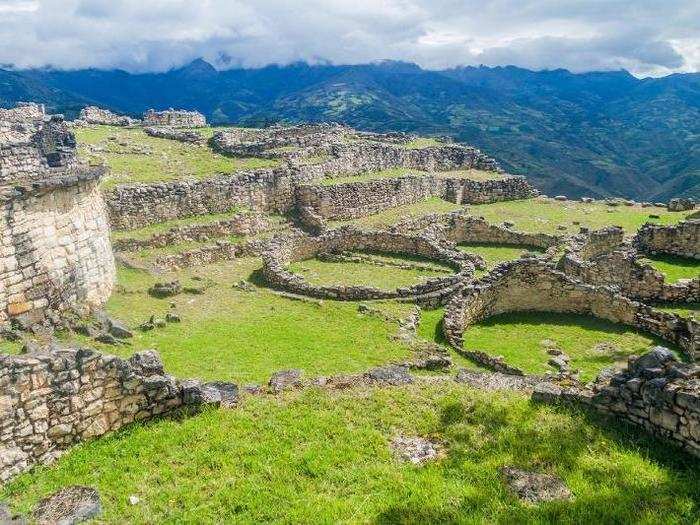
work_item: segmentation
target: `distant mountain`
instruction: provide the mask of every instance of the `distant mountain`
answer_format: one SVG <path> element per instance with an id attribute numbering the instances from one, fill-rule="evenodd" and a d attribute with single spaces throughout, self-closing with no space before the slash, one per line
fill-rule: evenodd
<path id="1" fill-rule="evenodd" d="M 218 71 L 201 59 L 182 68 L 159 74 L 132 74 L 122 71 L 83 70 L 75 71 L 34 70 L 24 71 L 0 70 L 0 105 L 11 105 L 16 101 L 33 100 L 45 103 L 49 110 L 75 116 L 83 105 L 94 104 L 137 116 L 149 108 L 175 107 L 202 111 L 213 123 L 234 123 L 259 126 L 274 122 L 338 121 L 371 131 L 399 130 L 448 136 L 478 146 L 497 158 L 510 172 L 525 174 L 545 193 L 578 196 L 622 196 L 646 200 L 661 200 L 680 195 L 700 197 L 700 74 L 679 74 L 657 79 L 637 79 L 625 71 L 575 74 L 562 70 L 536 72 L 514 67 L 467 67 L 431 72 L 412 64 L 393 62 L 348 66 L 298 64 Z"/>

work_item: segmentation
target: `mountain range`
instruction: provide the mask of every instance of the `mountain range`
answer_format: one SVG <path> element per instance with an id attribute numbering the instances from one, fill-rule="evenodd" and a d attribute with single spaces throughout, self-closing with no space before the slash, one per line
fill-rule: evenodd
<path id="1" fill-rule="evenodd" d="M 599 197 L 617 196 L 652 201 L 677 196 L 700 197 L 700 73 L 677 74 L 659 78 L 639 79 L 624 71 L 575 74 L 565 70 L 532 71 L 515 67 L 463 67 L 439 71 L 425 70 L 411 63 L 383 62 L 361 65 L 310 65 L 302 63 L 253 69 L 217 70 L 202 59 L 164 73 L 134 74 L 119 70 L 26 70 L 0 69 L 0 106 L 11 106 L 18 101 L 44 102 L 48 110 L 74 117 L 84 105 L 92 104 L 135 116 L 150 108 L 161 109 L 169 107 L 200 110 L 212 123 L 260 126 L 276 122 L 333 121 L 372 131 L 406 131 L 429 135 L 445 135 L 476 146 L 498 159 L 508 172 L 526 175 L 544 193 Z"/>

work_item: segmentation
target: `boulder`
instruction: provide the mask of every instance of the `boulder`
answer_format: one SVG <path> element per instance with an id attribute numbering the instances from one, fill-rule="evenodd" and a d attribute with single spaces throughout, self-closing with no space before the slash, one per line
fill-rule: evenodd
<path id="1" fill-rule="evenodd" d="M 302 371 L 298 369 L 291 369 L 276 372 L 271 377 L 268 383 L 268 386 L 271 392 L 276 393 L 297 387 L 301 385 L 301 379 Z"/>
<path id="2" fill-rule="evenodd" d="M 545 501 L 564 500 L 570 500 L 574 498 L 571 492 L 561 479 L 555 476 L 528 471 L 506 466 L 501 469 L 502 474 L 511 491 L 521 500 L 528 503 L 537 503 Z"/>
<path id="3" fill-rule="evenodd" d="M 148 291 L 149 295 L 158 298 L 162 298 L 171 297 L 180 294 L 182 291 L 182 287 L 179 281 L 175 280 L 167 283 L 155 283 Z"/>
<path id="4" fill-rule="evenodd" d="M 694 200 L 690 198 L 675 198 L 670 200 L 667 207 L 668 211 L 675 212 L 680 212 L 684 211 L 693 210 L 695 206 Z"/>
<path id="5" fill-rule="evenodd" d="M 80 523 L 95 517 L 101 513 L 101 503 L 99 494 L 95 489 L 81 486 L 71 486 L 60 490 L 39 502 L 33 514 L 34 519 L 38 525 L 70 525 Z"/>
<path id="6" fill-rule="evenodd" d="M 404 365 L 386 365 L 388 366 L 379 367 L 369 370 L 366 374 L 367 379 L 373 382 L 392 385 L 408 384 L 413 382 L 414 380 L 409 371 L 409 367 Z"/>

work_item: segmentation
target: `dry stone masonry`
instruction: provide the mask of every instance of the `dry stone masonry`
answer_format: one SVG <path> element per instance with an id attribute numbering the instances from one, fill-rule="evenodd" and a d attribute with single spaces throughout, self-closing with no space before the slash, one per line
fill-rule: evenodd
<path id="1" fill-rule="evenodd" d="M 203 144 L 205 141 L 204 137 L 199 133 L 195 131 L 179 129 L 171 127 L 161 127 L 149 126 L 144 128 L 145 133 L 150 136 L 194 144 Z"/>
<path id="2" fill-rule="evenodd" d="M 638 231 L 634 241 L 637 249 L 643 252 L 653 254 L 657 253 L 674 255 L 696 259 L 700 259 L 700 218 L 683 221 L 674 226 L 660 226 L 647 223 Z"/>
<path id="3" fill-rule="evenodd" d="M 694 455 L 700 457 L 700 365 L 680 363 L 668 349 L 658 347 L 643 355 L 630 357 L 627 368 L 618 372 L 601 374 L 591 387 L 577 385 L 561 387 L 550 383 L 538 385 L 533 393 L 533 399 L 546 402 L 563 403 L 576 403 L 591 407 L 603 413 L 609 414 L 639 426 L 651 433 L 675 443 Z"/>
<path id="4" fill-rule="evenodd" d="M 207 125 L 205 116 L 200 113 L 195 111 L 175 110 L 173 108 L 163 111 L 156 111 L 150 108 L 143 116 L 143 122 L 145 126 L 158 126 L 178 128 L 191 128 L 204 127 Z"/>
<path id="5" fill-rule="evenodd" d="M 101 307 L 110 295 L 115 275 L 115 266 L 109 239 L 109 228 L 104 204 L 97 185 L 102 172 L 78 164 L 75 155 L 75 139 L 60 117 L 46 117 L 39 106 L 28 105 L 0 112 L 0 187 L 0 327 L 15 318 L 30 326 L 67 309 L 76 309 L 83 312 Z"/>
<path id="6" fill-rule="evenodd" d="M 137 125 L 139 121 L 130 117 L 116 114 L 108 110 L 93 106 L 87 106 L 81 110 L 77 121 L 81 124 L 97 125 L 120 126 L 132 126 Z"/>

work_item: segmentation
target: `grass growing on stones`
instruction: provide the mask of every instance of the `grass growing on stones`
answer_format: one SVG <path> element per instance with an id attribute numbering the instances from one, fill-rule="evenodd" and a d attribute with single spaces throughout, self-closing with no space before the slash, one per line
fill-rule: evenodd
<path id="1" fill-rule="evenodd" d="M 679 281 L 681 279 L 694 279 L 700 277 L 700 260 L 668 255 L 657 254 L 644 256 L 653 267 L 664 274 L 667 282 L 672 283 Z"/>
<path id="2" fill-rule="evenodd" d="M 260 264 L 257 259 L 240 259 L 197 269 L 182 270 L 179 276 L 183 286 L 206 288 L 203 294 L 183 294 L 167 299 L 156 299 L 147 295 L 147 289 L 158 280 L 167 280 L 170 276 L 155 277 L 145 272 L 119 267 L 118 286 L 106 307 L 108 313 L 136 330 L 130 345 L 113 347 L 88 342 L 106 352 L 127 356 L 138 350 L 154 348 L 159 352 L 169 372 L 179 377 L 228 380 L 244 383 L 265 381 L 276 370 L 301 367 L 309 376 L 361 371 L 380 364 L 406 359 L 410 353 L 407 347 L 389 339 L 397 330 L 396 324 L 357 313 L 357 304 L 327 301 L 319 305 L 314 302 L 296 301 L 282 297 L 264 288 L 249 292 L 233 288 L 234 283 L 250 277 Z M 166 327 L 147 332 L 138 331 L 137 326 L 153 315 L 163 318 L 170 309 L 170 302 L 176 303 L 182 323 L 169 323 Z"/>
<path id="3" fill-rule="evenodd" d="M 488 204 L 470 205 L 468 209 L 470 214 L 484 217 L 487 221 L 497 224 L 507 221 L 515 223 L 514 230 L 528 232 L 539 232 L 555 234 L 577 233 L 581 226 L 596 229 L 614 225 L 622 227 L 628 235 L 632 235 L 646 222 L 657 224 L 675 224 L 692 212 L 668 212 L 665 208 L 633 206 L 610 206 L 603 203 L 586 203 L 575 201 L 561 201 L 537 198 Z M 557 230 L 559 225 L 565 226 L 567 230 Z M 659 216 L 659 219 L 649 218 L 650 214 Z M 578 221 L 578 225 L 572 224 Z"/>
<path id="4" fill-rule="evenodd" d="M 461 178 L 479 181 L 503 179 L 503 175 L 496 172 L 491 172 L 474 169 L 456 170 L 440 172 L 432 172 L 417 170 L 406 168 L 394 168 L 378 171 L 361 173 L 356 175 L 336 177 L 327 177 L 321 180 L 320 184 L 326 186 L 363 182 L 391 178 L 395 178 L 407 176 L 428 176 L 440 178 Z"/>
<path id="5" fill-rule="evenodd" d="M 700 515 L 700 463 L 628 427 L 587 413 L 533 404 L 524 395 L 473 391 L 465 386 L 448 382 L 439 384 L 336 392 L 309 390 L 276 397 L 251 397 L 235 410 L 210 410 L 180 421 L 166 419 L 143 425 L 134 425 L 104 438 L 77 446 L 50 467 L 41 467 L 14 480 L 0 491 L 0 497 L 21 512 L 28 513 L 41 498 L 64 486 L 75 484 L 97 487 L 105 509 L 99 523 L 402 523 L 624 523 L 694 523 Z M 576 497 L 573 501 L 523 504 L 509 492 L 499 472 L 506 465 L 560 476 Z M 444 444 L 446 457 L 421 468 L 394 458 L 388 444 L 397 434 L 427 436 Z M 139 504 L 129 505 L 129 495 L 140 497 Z"/>
<path id="6" fill-rule="evenodd" d="M 634 330 L 623 325 L 615 324 L 588 316 L 541 312 L 516 312 L 495 316 L 470 327 L 464 332 L 464 347 L 469 350 L 480 350 L 495 356 L 502 355 L 507 363 L 522 369 L 526 372 L 538 374 L 556 371 L 546 363 L 551 356 L 547 353 L 547 341 L 551 341 L 571 358 L 571 368 L 581 370 L 581 380 L 588 381 L 594 379 L 604 367 L 625 365 L 627 356 L 646 352 L 654 344 L 669 345 L 657 338 Z M 440 309 L 423 312 L 419 334 L 425 339 L 434 338 L 441 342 L 440 325 L 444 311 Z"/>
<path id="7" fill-rule="evenodd" d="M 230 173 L 241 170 L 273 166 L 277 163 L 266 159 L 248 158 L 230 158 L 215 153 L 206 145 L 196 145 L 165 139 L 147 136 L 141 128 L 125 128 L 105 126 L 75 128 L 75 132 L 79 145 L 79 156 L 92 164 L 105 164 L 110 170 L 101 183 L 103 188 L 110 188 L 117 184 L 139 182 L 145 183 L 176 180 L 189 177 L 201 179 L 224 173 Z"/>
<path id="8" fill-rule="evenodd" d="M 14 341 L 9 341 L 0 339 L 0 354 L 16 354 L 20 353 L 22 345 L 21 343 Z"/>
<path id="9" fill-rule="evenodd" d="M 331 225 L 338 226 L 338 225 L 351 224 L 363 228 L 383 228 L 405 219 L 416 218 L 435 213 L 446 213 L 459 210 L 463 208 L 462 206 L 434 197 L 412 204 L 395 207 L 373 215 L 348 221 L 331 221 Z"/>
<path id="10" fill-rule="evenodd" d="M 687 303 L 687 304 L 667 306 L 669 305 L 654 305 L 654 308 L 687 317 L 695 318 L 700 320 L 700 303 Z"/>
<path id="11" fill-rule="evenodd" d="M 435 138 L 427 137 L 420 137 L 412 140 L 402 145 L 407 149 L 419 149 L 431 147 L 443 146 L 446 144 Z"/>
<path id="12" fill-rule="evenodd" d="M 456 272 L 451 267 L 426 259 L 386 254 L 382 256 L 373 255 L 373 259 L 398 264 L 417 262 L 422 265 L 428 265 L 432 267 L 404 269 L 393 266 L 380 266 L 363 262 L 330 262 L 313 259 L 295 262 L 290 265 L 290 270 L 301 275 L 310 283 L 316 285 L 331 285 L 370 286 L 387 290 L 414 285 L 425 279 L 433 277 L 443 277 L 447 274 Z"/>

